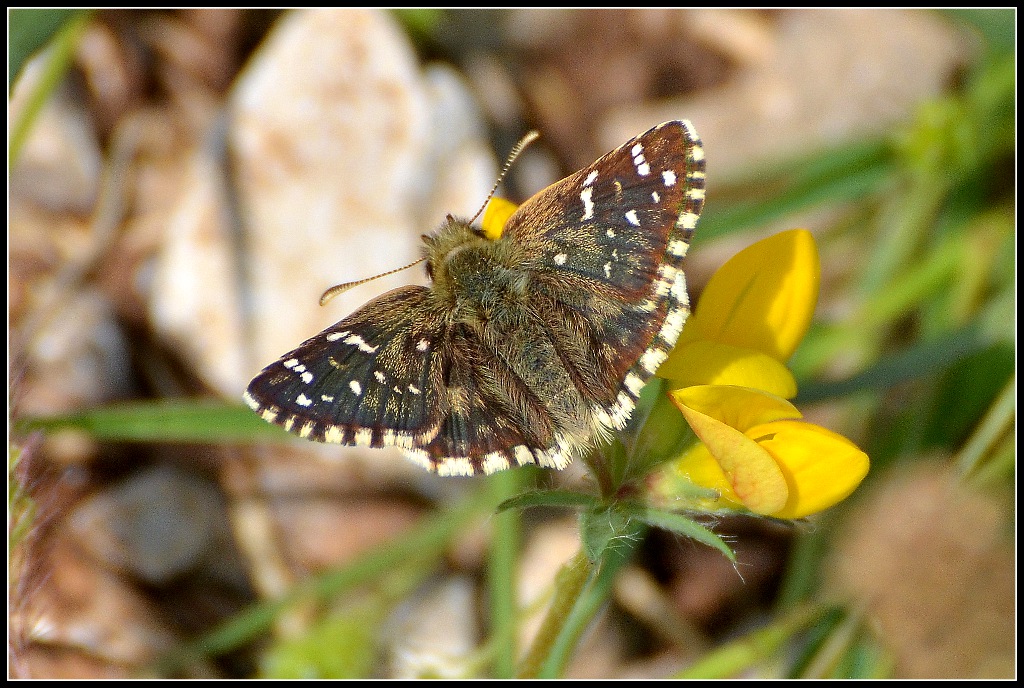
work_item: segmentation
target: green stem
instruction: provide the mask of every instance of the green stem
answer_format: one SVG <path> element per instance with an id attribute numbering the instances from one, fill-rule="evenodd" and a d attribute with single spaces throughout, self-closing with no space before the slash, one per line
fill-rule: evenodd
<path id="1" fill-rule="evenodd" d="M 633 550 L 632 544 L 641 539 L 638 534 L 635 539 L 626 538 L 623 546 L 608 549 L 602 559 L 602 563 L 591 576 L 572 609 L 552 647 L 538 675 L 539 678 L 549 679 L 561 677 L 572 655 L 584 633 L 596 615 L 606 604 L 611 594 L 615 577 L 622 564 L 629 560 Z M 642 526 L 635 532 L 642 532 Z"/>
<path id="2" fill-rule="evenodd" d="M 518 678 L 556 678 L 561 676 L 585 631 L 599 611 L 604 607 L 611 594 L 615 577 L 622 566 L 630 560 L 637 545 L 642 539 L 647 527 L 640 520 L 630 519 L 624 528 L 601 552 L 597 562 L 591 562 L 582 549 L 556 576 L 554 597 L 541 627 L 520 667 Z"/>
<path id="3" fill-rule="evenodd" d="M 534 678 L 538 677 L 550 654 L 580 596 L 594 572 L 594 567 L 581 550 L 570 561 L 565 564 L 556 578 L 554 596 L 545 618 L 526 656 L 520 666 L 518 673 L 518 678 Z"/>

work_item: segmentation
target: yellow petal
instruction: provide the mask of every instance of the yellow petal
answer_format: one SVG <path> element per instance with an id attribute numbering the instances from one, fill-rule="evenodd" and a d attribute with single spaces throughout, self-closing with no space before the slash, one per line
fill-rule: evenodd
<path id="1" fill-rule="evenodd" d="M 848 439 L 822 427 L 804 422 L 783 420 L 751 428 L 745 433 L 774 457 L 788 485 L 788 499 L 784 507 L 770 514 L 779 518 L 796 519 L 824 510 L 849 496 L 867 474 L 869 467 L 869 457 Z"/>
<path id="2" fill-rule="evenodd" d="M 781 509 L 787 504 L 789 488 L 787 482 L 773 456 L 763 449 L 754 441 L 735 428 L 685 405 L 680 405 L 680 409 L 695 433 L 700 439 L 722 469 L 734 493 L 747 508 L 758 514 L 771 514 Z"/>
<path id="3" fill-rule="evenodd" d="M 481 227 L 484 235 L 491 240 L 496 240 L 501 236 L 505 226 L 510 216 L 514 213 L 518 206 L 510 201 L 499 197 L 492 196 L 485 210 L 481 223 Z"/>
<path id="4" fill-rule="evenodd" d="M 701 295 L 695 312 L 683 331 L 681 341 L 686 342 L 702 339 L 760 351 L 783 362 L 790 357 L 805 334 L 812 318 L 820 282 L 820 264 L 813 236 L 805 230 L 791 230 L 780 233 L 756 243 L 737 254 L 715 273 Z"/>
<path id="5" fill-rule="evenodd" d="M 695 508 L 709 510 L 745 508 L 743 504 L 732 488 L 723 470 L 704 444 L 697 443 L 675 460 L 665 469 L 670 476 L 683 478 L 692 484 L 718 492 L 718 499 L 690 499 Z M 668 485 L 674 486 L 674 479 Z"/>
<path id="6" fill-rule="evenodd" d="M 698 385 L 730 385 L 762 389 L 782 398 L 791 398 L 796 395 L 797 387 L 792 373 L 778 360 L 766 354 L 749 349 L 700 340 L 676 346 L 656 373 L 661 377 L 669 379 L 679 387 Z"/>
<path id="7" fill-rule="evenodd" d="M 675 404 L 682 410 L 686 407 L 709 416 L 742 432 L 752 427 L 775 421 L 801 418 L 802 414 L 794 405 L 782 398 L 758 389 L 731 386 L 701 385 L 675 390 L 669 393 Z"/>

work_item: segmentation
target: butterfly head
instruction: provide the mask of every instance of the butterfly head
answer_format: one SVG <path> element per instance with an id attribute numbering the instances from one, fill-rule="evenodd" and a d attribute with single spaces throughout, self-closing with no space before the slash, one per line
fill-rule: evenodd
<path id="1" fill-rule="evenodd" d="M 484 236 L 481 230 L 462 220 L 449 215 L 439 229 L 431 234 L 423 235 L 424 253 L 427 274 L 434 283 L 434 290 L 443 296 L 456 286 L 452 280 L 461 275 L 471 274 L 475 271 L 466 269 L 481 264 L 494 252 L 495 242 Z"/>

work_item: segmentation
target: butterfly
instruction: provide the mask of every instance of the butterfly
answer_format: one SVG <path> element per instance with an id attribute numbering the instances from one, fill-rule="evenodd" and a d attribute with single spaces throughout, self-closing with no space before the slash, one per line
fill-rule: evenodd
<path id="1" fill-rule="evenodd" d="M 668 356 L 690 311 L 682 263 L 704 202 L 705 167 L 702 143 L 689 121 L 667 121 L 624 143 L 589 166 L 541 190 L 517 208 L 496 240 L 468 221 L 449 216 L 436 232 L 424 236 L 423 255 L 431 285 L 401 287 L 378 297 L 265 368 L 249 385 L 243 399 L 265 420 L 307 439 L 345 445 L 400 448 L 414 461 L 442 475 L 473 475 L 531 463 L 561 469 L 599 437 L 626 426 L 643 386 Z"/>

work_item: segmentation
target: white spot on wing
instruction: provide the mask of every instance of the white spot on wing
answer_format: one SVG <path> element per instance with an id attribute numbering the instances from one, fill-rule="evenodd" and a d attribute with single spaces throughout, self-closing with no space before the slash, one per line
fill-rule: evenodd
<path id="1" fill-rule="evenodd" d="M 627 375 L 624 381 L 626 387 L 633 396 L 638 397 L 644 385 L 643 381 L 639 376 L 631 372 L 627 374 Z"/>
<path id="2" fill-rule="evenodd" d="M 667 357 L 668 353 L 663 348 L 652 348 L 644 353 L 640 360 L 641 366 L 649 373 L 654 374 Z"/>
<path id="3" fill-rule="evenodd" d="M 670 311 L 662 325 L 659 335 L 667 342 L 671 345 L 675 344 L 682 329 L 689 311 L 685 308 L 681 308 L 676 310 Z"/>
<path id="4" fill-rule="evenodd" d="M 514 447 L 513 451 L 516 462 L 520 465 L 535 464 L 535 459 L 533 453 L 524 445 L 518 445 Z"/>
<path id="5" fill-rule="evenodd" d="M 300 394 L 296 399 L 296 403 L 302 406 L 307 407 L 312 404 L 312 400 L 305 396 L 305 394 Z"/>
<path id="6" fill-rule="evenodd" d="M 670 291 L 671 296 L 676 300 L 682 303 L 688 303 L 688 295 L 686 289 L 686 285 L 685 276 L 683 271 L 679 271 L 676 275 Z"/>
<path id="7" fill-rule="evenodd" d="M 406 448 L 404 452 L 409 459 L 427 470 L 434 470 L 434 465 L 427 452 L 418 449 Z"/>
<path id="8" fill-rule="evenodd" d="M 510 467 L 510 463 L 507 457 L 503 452 L 496 451 L 486 454 L 483 458 L 483 469 L 485 473 L 489 474 L 497 471 L 506 469 Z"/>
<path id="9" fill-rule="evenodd" d="M 373 353 L 377 351 L 378 347 L 369 345 L 365 340 L 357 334 L 352 334 L 344 340 L 344 343 L 356 346 L 361 351 L 368 353 Z"/>
<path id="10" fill-rule="evenodd" d="M 581 220 L 588 220 L 594 217 L 594 204 L 592 200 L 593 188 L 588 185 L 580 194 L 580 198 L 584 205 L 584 213 Z"/>
<path id="11" fill-rule="evenodd" d="M 437 472 L 439 476 L 454 475 L 462 475 L 464 476 L 473 475 L 474 471 L 471 463 L 469 459 L 464 457 L 447 457 L 439 461 L 437 467 Z"/>
<path id="12" fill-rule="evenodd" d="M 662 174 L 665 186 L 668 187 L 674 186 L 676 182 L 676 176 L 674 172 L 670 170 L 666 170 Z"/>
<path id="13" fill-rule="evenodd" d="M 695 229 L 699 216 L 691 212 L 683 212 L 680 216 L 678 222 L 679 225 L 686 229 Z"/>
<path id="14" fill-rule="evenodd" d="M 362 388 L 360 383 L 356 380 L 349 381 L 349 386 L 353 393 L 358 396 L 362 394 Z"/>
<path id="15" fill-rule="evenodd" d="M 640 223 L 637 214 L 635 210 L 631 209 L 625 213 L 625 217 L 629 223 L 635 226 L 640 226 Z"/>

